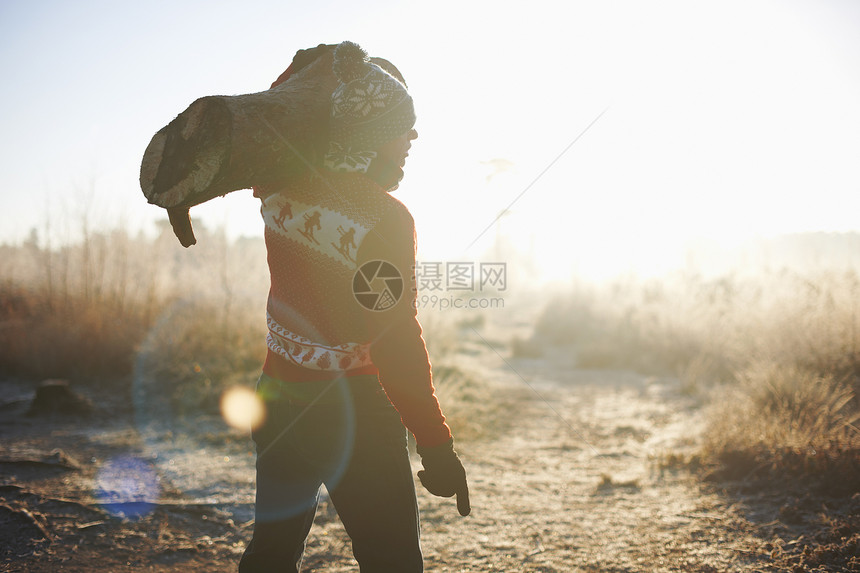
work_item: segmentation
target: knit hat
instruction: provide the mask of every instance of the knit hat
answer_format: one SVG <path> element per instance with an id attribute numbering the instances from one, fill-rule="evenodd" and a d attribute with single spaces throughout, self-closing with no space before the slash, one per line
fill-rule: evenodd
<path id="1" fill-rule="evenodd" d="M 412 99 L 403 83 L 377 65 L 370 61 L 366 52 L 354 42 L 344 41 L 335 48 L 333 62 L 333 71 L 340 83 L 333 92 L 330 121 L 330 142 L 353 153 L 373 151 L 383 144 L 408 132 L 414 125 L 416 119 Z"/>

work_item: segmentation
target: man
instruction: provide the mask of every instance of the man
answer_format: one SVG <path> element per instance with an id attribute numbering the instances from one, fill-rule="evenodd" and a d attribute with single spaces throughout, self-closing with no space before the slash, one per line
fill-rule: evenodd
<path id="1" fill-rule="evenodd" d="M 324 484 L 353 544 L 353 551 L 362 572 L 423 572 L 415 491 L 407 451 L 406 428 L 413 433 L 424 468 L 418 475 L 423 485 L 436 496 L 457 496 L 458 511 L 465 516 L 470 510 L 465 472 L 455 452 L 451 434 L 434 393 L 429 361 L 416 314 L 414 281 L 415 225 L 406 207 L 388 194 L 398 186 L 412 141 L 416 138 L 414 106 L 403 82 L 367 59 L 366 53 L 354 43 L 345 42 L 335 47 L 332 67 L 339 83 L 331 97 L 328 152 L 320 166 L 312 166 L 306 175 L 278 189 L 256 189 L 256 195 L 261 198 L 271 282 L 267 311 L 269 351 L 257 389 L 267 406 L 266 421 L 253 435 L 257 448 L 256 522 L 253 537 L 240 563 L 239 571 L 297 571 L 317 504 L 320 486 Z M 280 217 L 285 201 L 290 204 L 291 218 Z M 289 78 L 290 69 L 278 80 Z"/>

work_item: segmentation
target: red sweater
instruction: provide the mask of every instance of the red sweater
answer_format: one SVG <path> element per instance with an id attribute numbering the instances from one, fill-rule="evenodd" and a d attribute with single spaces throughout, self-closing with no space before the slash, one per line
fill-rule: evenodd
<path id="1" fill-rule="evenodd" d="M 284 381 L 313 383 L 356 374 L 378 374 L 383 389 L 420 446 L 431 447 L 448 441 L 452 437 L 435 395 L 428 357 L 415 307 L 415 223 L 405 206 L 365 174 L 321 172 L 308 176 L 278 192 L 260 191 L 271 282 L 267 311 L 269 330 L 267 339 L 268 353 L 263 372 Z M 398 293 L 396 276 L 392 283 L 379 278 L 356 289 L 378 293 L 385 284 L 393 285 L 393 297 L 379 301 L 384 310 L 369 310 L 354 294 L 356 271 L 369 261 L 391 262 L 402 278 L 402 291 Z"/>

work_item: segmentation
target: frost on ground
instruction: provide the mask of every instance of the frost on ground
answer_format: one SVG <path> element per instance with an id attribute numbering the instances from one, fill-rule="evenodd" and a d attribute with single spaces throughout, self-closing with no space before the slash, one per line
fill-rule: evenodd
<path id="1" fill-rule="evenodd" d="M 430 571 L 711 571 L 742 570 L 758 542 L 748 533 L 743 519 L 728 508 L 729 503 L 714 493 L 707 493 L 687 472 L 661 469 L 660 457 L 694 450 L 701 417 L 692 400 L 680 396 L 673 380 L 660 380 L 623 372 L 581 371 L 541 361 L 507 360 L 492 370 L 500 391 L 516 395 L 506 431 L 496 439 L 466 444 L 461 449 L 469 466 L 473 495 L 473 516 L 460 522 L 446 517 L 452 507 L 423 495 L 425 544 Z"/>
<path id="2" fill-rule="evenodd" d="M 472 495 L 473 515 L 461 519 L 451 500 L 432 497 L 419 487 L 426 569 L 430 572 L 493 571 L 565 572 L 756 571 L 772 570 L 766 561 L 771 540 L 761 533 L 764 525 L 747 503 L 699 481 L 686 470 L 663 461 L 696 451 L 703 415 L 697 402 L 680 394 L 678 382 L 623 372 L 577 370 L 563 353 L 536 359 L 512 359 L 500 344 L 490 342 L 478 329 L 466 328 L 455 359 L 458 369 L 486 382 L 483 396 L 474 397 L 477 416 L 464 415 L 471 430 L 457 445 L 468 471 Z M 204 418 L 165 429 L 157 423 L 135 424 L 133 408 L 101 407 L 101 414 L 87 419 L 27 418 L 21 400 L 8 400 L 0 418 L 0 518 L 2 571 L 127 571 L 233 571 L 251 532 L 253 513 L 253 454 L 247 436 L 228 429 L 216 419 Z M 323 499 L 306 551 L 303 571 L 357 571 L 348 540 L 330 504 Z M 138 491 L 121 500 L 122 484 L 104 481 L 104 468 L 117 459 L 138 459 L 140 471 L 157 474 L 153 492 Z M 3 396 L 26 394 L 26 386 L 7 382 Z"/>

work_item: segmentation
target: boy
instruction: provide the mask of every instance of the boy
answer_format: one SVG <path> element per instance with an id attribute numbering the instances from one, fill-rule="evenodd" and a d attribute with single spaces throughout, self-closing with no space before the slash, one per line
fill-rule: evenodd
<path id="1" fill-rule="evenodd" d="M 256 190 L 261 199 L 271 280 L 267 314 L 267 357 L 257 389 L 267 406 L 267 420 L 252 434 L 257 447 L 257 497 L 254 535 L 240 563 L 239 571 L 298 571 L 306 537 L 314 519 L 320 485 L 324 484 L 353 544 L 353 551 L 362 572 L 423 572 L 415 491 L 408 457 L 406 428 L 414 434 L 424 468 L 418 475 L 423 485 L 436 496 L 457 496 L 458 511 L 465 516 L 470 510 L 465 472 L 454 450 L 451 434 L 434 393 L 429 361 L 416 314 L 414 281 L 415 247 L 414 223 L 406 207 L 388 194 L 398 186 L 412 141 L 416 138 L 414 106 L 402 80 L 369 61 L 365 52 L 351 41 L 335 47 L 332 67 L 339 83 L 331 96 L 328 151 L 322 163 L 282 189 Z"/>

